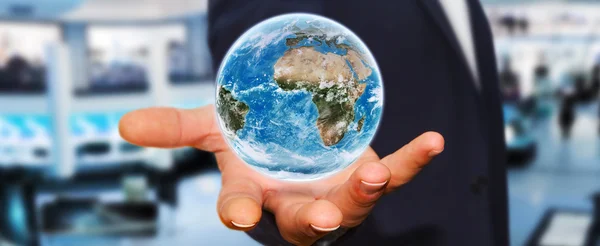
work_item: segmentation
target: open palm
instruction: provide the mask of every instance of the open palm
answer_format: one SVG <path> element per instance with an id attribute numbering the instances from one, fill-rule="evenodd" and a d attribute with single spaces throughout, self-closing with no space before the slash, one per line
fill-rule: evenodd
<path id="1" fill-rule="evenodd" d="M 353 227 L 359 225 L 367 216 L 379 198 L 383 195 L 393 191 L 409 181 L 435 156 L 442 152 L 445 142 L 440 134 L 433 132 L 424 133 L 391 155 L 381 158 L 370 148 L 353 164 L 340 173 L 320 180 L 308 182 L 286 182 L 267 177 L 253 170 L 236 156 L 228 146 L 222 136 L 216 118 L 213 105 L 190 110 L 170 108 L 154 108 L 138 110 L 125 115 L 121 120 L 119 128 L 123 138 L 134 144 L 151 147 L 170 148 L 189 146 L 215 153 L 222 176 L 222 188 L 218 199 L 217 210 L 221 220 L 228 228 L 245 231 L 252 229 L 261 218 L 263 208 L 275 215 L 278 228 L 284 239 L 296 245 L 310 245 L 328 233 L 340 227 Z"/>

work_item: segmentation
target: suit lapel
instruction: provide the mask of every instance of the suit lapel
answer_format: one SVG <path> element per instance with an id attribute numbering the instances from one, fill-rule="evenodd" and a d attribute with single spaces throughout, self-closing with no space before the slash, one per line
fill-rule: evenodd
<path id="1" fill-rule="evenodd" d="M 450 45 L 459 59 L 463 66 L 470 75 L 469 67 L 464 54 L 458 40 L 450 23 L 443 9 L 438 0 L 416 0 L 430 16 L 443 33 L 446 40 Z M 475 81 L 469 81 L 474 88 L 475 85 Z"/>
<path id="2" fill-rule="evenodd" d="M 477 88 L 475 79 L 472 75 L 464 53 L 462 49 L 447 17 L 438 0 L 416 0 L 435 22 L 442 32 L 457 56 L 463 68 L 462 72 L 466 74 L 467 81 L 463 81 L 466 87 L 474 97 L 477 105 L 475 105 L 478 112 L 478 116 L 484 123 L 486 119 L 486 100 L 484 100 L 488 88 L 484 71 L 482 56 L 481 50 L 483 47 L 481 42 L 489 42 L 486 40 L 480 40 L 477 36 L 481 34 L 480 17 L 474 13 L 481 10 L 473 3 L 475 1 L 467 0 L 469 8 L 469 17 L 471 28 L 471 32 L 477 61 L 479 82 L 480 86 L 479 91 Z M 486 131 L 482 129 L 482 133 L 485 139 L 487 136 Z"/>
<path id="3" fill-rule="evenodd" d="M 485 64 L 493 64 L 495 67 L 496 59 L 487 55 L 491 52 L 495 52 L 493 46 L 489 48 L 489 44 L 493 42 L 493 38 L 491 36 L 491 32 L 488 25 L 487 18 L 484 14 L 483 9 L 479 2 L 475 0 L 467 0 L 468 5 L 471 13 L 470 19 L 476 58 L 479 73 L 481 89 L 483 93 L 490 93 L 491 86 L 494 86 L 490 80 L 485 78 L 490 78 L 490 76 L 497 76 L 497 74 L 490 74 L 484 65 Z"/>
<path id="4" fill-rule="evenodd" d="M 496 64 L 496 60 L 494 55 L 493 39 L 492 34 L 481 4 L 476 0 L 467 0 L 471 15 L 471 24 L 480 79 L 481 91 L 482 101 L 482 109 L 481 111 L 482 119 L 488 126 L 493 123 L 498 123 L 496 122 L 490 122 L 491 117 L 495 115 L 501 114 L 501 112 L 495 112 L 502 107 L 500 104 L 501 100 L 498 90 L 494 88 L 498 86 L 496 78 L 497 76 L 497 72 L 495 68 Z M 484 136 L 489 139 L 489 132 L 485 131 Z"/>
<path id="5" fill-rule="evenodd" d="M 468 63 L 452 27 L 443 9 L 438 0 L 416 0 L 427 13 L 434 21 L 451 47 L 457 57 L 463 69 L 463 72 L 467 74 L 466 78 L 468 78 L 465 85 L 477 101 L 478 106 L 481 111 L 482 100 L 483 100 L 482 96 L 484 79 L 481 75 L 481 70 L 478 69 L 479 75 L 479 82 L 482 86 L 481 90 L 478 90 L 475 79 L 472 75 Z M 478 45 L 476 37 L 476 32 L 474 23 L 478 21 L 473 14 L 473 10 L 469 9 L 469 16 L 472 29 L 472 35 L 476 57 L 478 52 Z M 470 2 L 469 6 L 470 8 L 474 5 Z M 479 68 L 480 61 L 478 59 L 477 63 Z"/>

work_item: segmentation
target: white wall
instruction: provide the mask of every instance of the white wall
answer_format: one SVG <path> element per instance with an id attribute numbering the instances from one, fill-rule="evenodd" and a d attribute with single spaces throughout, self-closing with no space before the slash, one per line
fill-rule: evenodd
<path id="1" fill-rule="evenodd" d="M 79 21 L 138 21 L 162 19 L 166 18 L 206 12 L 207 4 L 207 0 L 89 0 L 77 8 L 69 12 L 62 16 L 62 20 Z"/>

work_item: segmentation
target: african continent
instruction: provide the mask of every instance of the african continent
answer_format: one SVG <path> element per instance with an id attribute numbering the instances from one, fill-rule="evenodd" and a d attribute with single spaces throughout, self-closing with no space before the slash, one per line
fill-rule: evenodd
<path id="1" fill-rule="evenodd" d="M 355 117 L 354 106 L 357 100 L 364 92 L 367 84 L 358 82 L 371 75 L 372 70 L 364 65 L 357 52 L 348 49 L 346 56 L 329 53 L 324 54 L 311 47 L 299 47 L 287 51 L 274 65 L 274 79 L 283 90 L 305 90 L 312 93 L 312 100 L 317 107 L 319 116 L 316 123 L 323 141 L 326 146 L 337 144 L 344 136 Z"/>

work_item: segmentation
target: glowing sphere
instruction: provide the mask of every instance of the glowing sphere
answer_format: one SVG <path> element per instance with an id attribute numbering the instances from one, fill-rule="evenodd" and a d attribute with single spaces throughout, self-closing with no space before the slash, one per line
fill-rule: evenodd
<path id="1" fill-rule="evenodd" d="M 353 163 L 367 148 L 376 132 L 382 114 L 383 86 L 378 67 L 368 48 L 352 31 L 337 22 L 320 16 L 308 14 L 287 14 L 268 19 L 256 25 L 244 33 L 231 47 L 221 65 L 217 76 L 216 97 L 216 108 L 221 129 L 232 150 L 245 162 L 261 173 L 277 179 L 288 180 L 313 180 L 336 173 Z"/>

